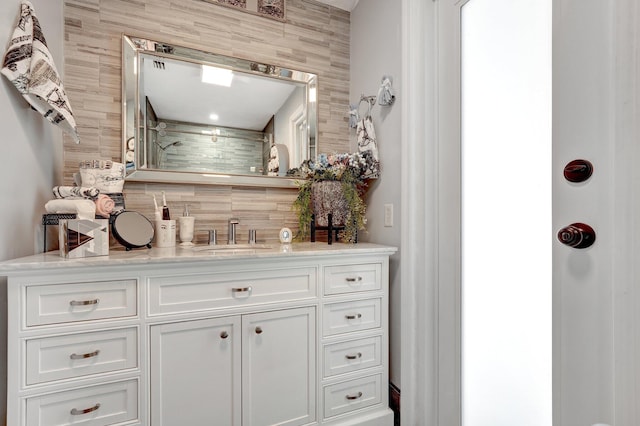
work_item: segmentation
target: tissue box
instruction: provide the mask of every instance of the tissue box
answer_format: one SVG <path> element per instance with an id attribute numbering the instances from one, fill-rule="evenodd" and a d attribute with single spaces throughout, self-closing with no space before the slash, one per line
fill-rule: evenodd
<path id="1" fill-rule="evenodd" d="M 108 219 L 64 219 L 59 221 L 59 238 L 60 256 L 67 258 L 77 258 L 106 255 L 109 255 L 109 234 L 108 227 L 109 223 Z"/>

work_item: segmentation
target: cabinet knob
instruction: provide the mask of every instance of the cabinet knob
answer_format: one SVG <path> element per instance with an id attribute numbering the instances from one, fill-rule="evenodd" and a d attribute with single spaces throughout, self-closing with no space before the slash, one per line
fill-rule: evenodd
<path id="1" fill-rule="evenodd" d="M 223 331 L 220 333 L 220 337 L 223 339 L 227 339 L 228 337 L 229 336 L 227 331 Z"/>
<path id="2" fill-rule="evenodd" d="M 259 326 L 255 328 L 255 333 L 257 334 L 261 334 L 263 331 L 261 327 Z"/>

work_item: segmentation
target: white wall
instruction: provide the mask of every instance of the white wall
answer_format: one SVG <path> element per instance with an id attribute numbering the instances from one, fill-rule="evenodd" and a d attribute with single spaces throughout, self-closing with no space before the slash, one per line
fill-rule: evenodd
<path id="1" fill-rule="evenodd" d="M 3 207 L 0 211 L 0 261 L 36 253 L 42 251 L 42 228 L 40 224 L 45 202 L 50 199 L 51 187 L 62 181 L 62 132 L 50 124 L 41 116 L 32 110 L 9 81 L 3 75 L 0 79 L 0 124 L 3 151 L 0 155 L 0 199 Z M 63 73 L 63 0 L 31 0 L 59 72 Z M 3 57 L 16 23 L 20 8 L 19 0 L 3 0 L 0 4 L 0 46 Z M 0 319 L 0 397 L 0 419 L 4 419 L 6 411 L 6 357 L 6 307 Z M 0 290 L 0 304 L 6 306 L 6 293 Z"/>
<path id="2" fill-rule="evenodd" d="M 361 241 L 368 241 L 400 247 L 400 206 L 402 191 L 400 179 L 401 139 L 401 102 L 397 99 L 401 89 L 401 2 L 386 0 L 369 0 L 360 2 L 351 14 L 350 104 L 357 102 L 362 94 L 366 96 L 377 94 L 383 74 L 392 76 L 396 101 L 391 107 L 383 107 L 377 104 L 372 108 L 372 116 L 376 134 L 381 164 L 381 176 L 370 188 L 367 199 L 367 234 L 359 236 Z M 401 323 L 400 252 L 391 257 L 390 272 L 390 380 L 400 388 L 400 347 Z M 384 204 L 392 204 L 394 209 L 394 220 L 393 227 L 384 227 Z M 352 151 L 357 151 L 355 132 L 352 128 Z M 360 106 L 360 115 L 366 114 L 366 103 Z"/>
<path id="3" fill-rule="evenodd" d="M 61 131 L 50 124 L 41 116 L 31 109 L 27 103 L 8 80 L 3 76 L 0 80 L 0 128 L 2 132 L 4 151 L 0 158 L 0 169 L 2 176 L 0 183 L 0 197 L 3 201 L 4 208 L 0 210 L 0 261 L 31 254 L 42 251 L 42 232 L 40 224 L 44 203 L 50 199 L 51 187 L 61 180 L 62 139 Z M 32 3 L 58 70 L 62 74 L 63 56 L 63 0 L 33 0 Z M 0 44 L 3 56 L 16 23 L 20 7 L 19 0 L 6 0 L 0 3 Z"/>

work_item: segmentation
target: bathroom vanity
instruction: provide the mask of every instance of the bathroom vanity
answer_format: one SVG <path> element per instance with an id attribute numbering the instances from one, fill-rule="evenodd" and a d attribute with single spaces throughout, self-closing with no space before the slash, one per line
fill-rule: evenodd
<path id="1" fill-rule="evenodd" d="M 180 425 L 260 426 L 265 425 L 353 425 L 392 426 L 394 417 L 388 406 L 388 265 L 395 248 L 365 243 L 356 245 L 303 243 L 290 245 L 239 249 L 198 247 L 193 248 L 142 249 L 128 252 L 112 249 L 109 256 L 71 260 L 62 258 L 56 253 L 47 253 L 0 263 L 0 276 L 8 276 L 8 377 L 7 424 L 35 426 L 68 424 L 173 426 Z"/>

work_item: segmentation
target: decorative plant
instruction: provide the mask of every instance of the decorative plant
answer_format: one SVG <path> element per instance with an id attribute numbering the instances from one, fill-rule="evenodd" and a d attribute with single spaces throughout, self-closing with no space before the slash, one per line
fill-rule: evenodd
<path id="1" fill-rule="evenodd" d="M 340 188 L 341 194 L 334 194 L 342 200 L 339 204 L 344 204 L 345 213 L 344 228 L 341 232 L 341 238 L 347 242 L 357 242 L 357 232 L 365 229 L 366 221 L 366 204 L 362 201 L 370 180 L 379 176 L 379 162 L 375 159 L 369 150 L 358 153 L 348 153 L 328 155 L 324 154 L 319 155 L 317 161 L 307 160 L 297 168 L 289 170 L 288 175 L 305 179 L 298 184 L 299 188 L 298 195 L 292 206 L 298 213 L 299 229 L 296 239 L 301 240 L 305 238 L 310 234 L 311 220 L 314 213 L 313 200 L 312 196 L 314 184 L 319 182 L 332 181 L 341 182 Z"/>

